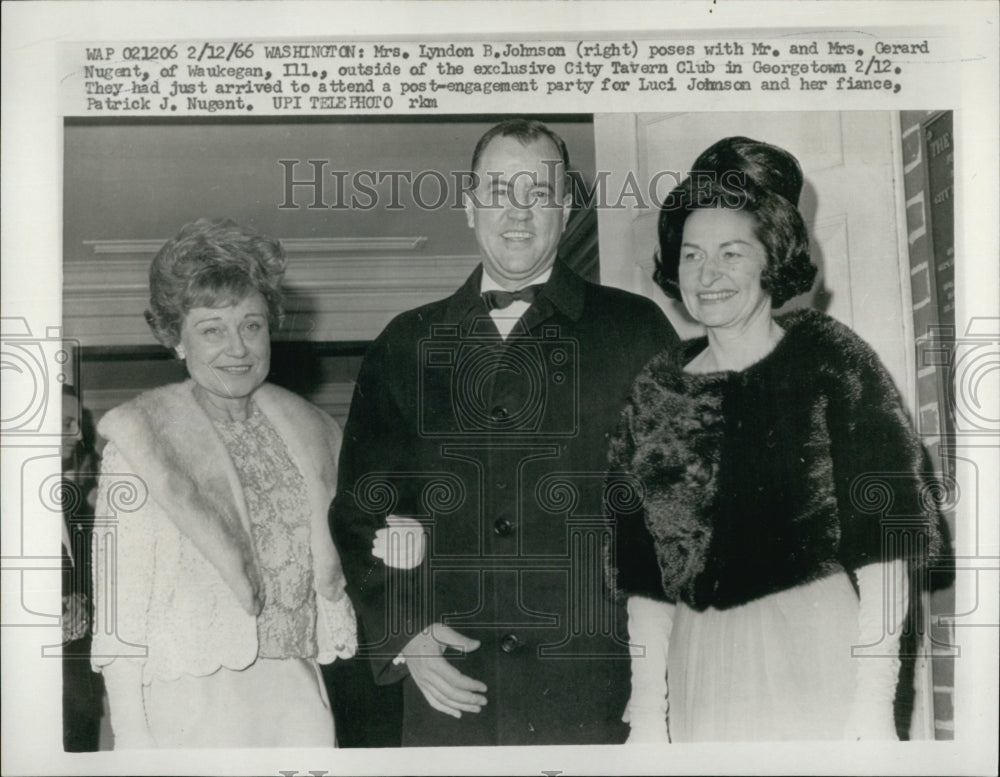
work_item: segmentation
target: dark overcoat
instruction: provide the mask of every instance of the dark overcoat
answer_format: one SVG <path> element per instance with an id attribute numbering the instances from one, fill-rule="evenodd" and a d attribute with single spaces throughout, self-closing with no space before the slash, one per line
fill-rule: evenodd
<path id="1" fill-rule="evenodd" d="M 507 341 L 502 340 L 480 297 L 481 266 L 453 296 L 395 317 L 369 349 L 360 371 L 341 452 L 338 492 L 331 509 L 331 526 L 341 553 L 351 595 L 363 624 L 377 682 L 404 681 L 403 745 L 485 745 L 618 743 L 628 735 L 621 718 L 629 693 L 629 662 L 624 615 L 602 579 L 602 556 L 611 537 L 602 504 L 608 440 L 637 374 L 652 356 L 677 341 L 663 313 L 649 299 L 584 281 L 558 261 L 550 278 Z M 413 636 L 435 621 L 482 642 L 480 648 L 462 657 L 451 650 L 445 655 L 463 673 L 486 683 L 488 703 L 481 711 L 454 719 L 431 708 L 395 656 Z M 414 518 L 427 530 L 428 553 L 412 570 L 388 566 L 371 553 L 375 535 L 390 514 Z"/>

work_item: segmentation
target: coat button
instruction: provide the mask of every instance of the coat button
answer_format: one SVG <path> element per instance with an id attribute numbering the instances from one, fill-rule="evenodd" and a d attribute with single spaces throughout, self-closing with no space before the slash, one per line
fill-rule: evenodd
<path id="1" fill-rule="evenodd" d="M 492 408 L 491 415 L 492 421 L 499 422 L 509 419 L 509 412 L 507 408 L 501 405 L 497 405 Z"/>
<path id="2" fill-rule="evenodd" d="M 497 519 L 494 524 L 494 533 L 502 537 L 511 535 L 513 529 L 513 524 L 509 521 L 505 519 Z"/>
<path id="3" fill-rule="evenodd" d="M 500 643 L 501 648 L 504 652 L 509 654 L 514 652 L 521 644 L 517 636 L 513 634 L 508 634 L 503 636 Z"/>

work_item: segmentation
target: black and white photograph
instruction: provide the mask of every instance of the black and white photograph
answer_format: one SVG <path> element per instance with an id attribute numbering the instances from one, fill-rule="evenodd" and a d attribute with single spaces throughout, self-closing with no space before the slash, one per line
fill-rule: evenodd
<path id="1" fill-rule="evenodd" d="M 812 3 L 823 23 L 761 23 L 767 4 L 747 3 L 725 23 L 692 12 L 637 22 L 647 5 L 626 3 L 610 28 L 607 3 L 324 3 L 311 31 L 251 2 L 247 20 L 192 25 L 231 4 L 202 2 L 174 15 L 150 2 L 166 28 L 87 2 L 94 15 L 31 56 L 14 54 L 32 19 L 4 7 L 5 74 L 3 291 L 4 772 L 13 774 L 884 773 L 996 773 L 997 537 L 998 344 L 996 74 L 983 74 L 989 36 L 965 24 L 931 28 L 949 7 L 997 21 L 996 11 L 974 1 L 936 4 L 901 28 L 887 3 Z M 7 108 L 45 92 L 30 124 Z M 857 30 L 838 25 L 831 7 L 858 8 Z M 489 17 L 534 10 L 541 26 Z"/>

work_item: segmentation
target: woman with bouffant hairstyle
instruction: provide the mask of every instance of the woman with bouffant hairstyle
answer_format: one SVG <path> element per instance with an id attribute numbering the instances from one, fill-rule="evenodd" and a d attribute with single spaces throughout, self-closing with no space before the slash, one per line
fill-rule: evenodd
<path id="1" fill-rule="evenodd" d="M 279 328 L 283 319 L 283 297 L 281 286 L 285 271 L 285 258 L 283 248 L 279 242 L 241 227 L 231 220 L 211 221 L 203 219 L 184 226 L 176 237 L 161 248 L 150 267 L 150 308 L 144 315 L 158 341 L 172 351 L 179 341 L 183 320 L 192 307 L 218 307 L 220 302 L 234 302 L 254 290 L 261 295 L 267 307 L 268 323 L 272 330 Z"/>
<path id="2" fill-rule="evenodd" d="M 817 270 L 810 260 L 806 227 L 796 206 L 804 178 L 796 159 L 782 148 L 741 137 L 721 139 L 697 159 L 691 176 L 665 200 L 659 219 L 660 247 L 655 280 L 705 327 L 705 334 L 653 359 L 637 380 L 611 445 L 610 465 L 616 497 L 608 500 L 616 525 L 616 544 L 609 571 L 619 594 L 627 599 L 630 641 L 644 650 L 632 652 L 632 694 L 626 713 L 633 742 L 848 739 L 896 739 L 894 704 L 899 674 L 899 639 L 915 573 L 943 548 L 944 537 L 924 454 L 894 384 L 872 349 L 843 324 L 808 308 L 777 316 L 773 310 L 810 289 Z M 893 514 L 909 516 L 906 527 L 885 524 L 879 504 L 891 504 Z M 626 482 L 635 498 L 620 498 Z"/>
<path id="3" fill-rule="evenodd" d="M 356 641 L 355 620 L 325 516 L 335 488 L 341 430 L 327 414 L 293 394 L 266 382 L 270 367 L 270 333 L 280 325 L 285 258 L 279 243 L 231 221 L 202 219 L 187 225 L 157 253 L 150 269 L 150 307 L 145 316 L 157 339 L 185 362 L 190 380 L 151 390 L 105 414 L 97 429 L 107 439 L 98 494 L 98 515 L 118 515 L 116 547 L 99 542 L 95 553 L 97 609 L 92 663 L 106 678 L 116 749 L 138 747 L 334 746 L 335 736 L 329 701 L 317 664 L 353 654 Z M 122 505 L 114 494 L 123 477 L 140 490 L 135 500 Z"/>
<path id="4" fill-rule="evenodd" d="M 811 260 L 808 234 L 797 204 L 803 183 L 803 177 L 796 158 L 776 147 L 741 137 L 726 139 L 712 146 L 696 160 L 692 174 L 669 194 L 659 215 L 660 250 L 657 254 L 654 279 L 671 298 L 682 300 L 678 277 L 684 226 L 692 210 L 721 206 L 753 216 L 755 234 L 766 250 L 768 261 L 762 273 L 761 286 L 768 294 L 772 308 L 779 308 L 793 297 L 809 291 L 818 270 Z"/>

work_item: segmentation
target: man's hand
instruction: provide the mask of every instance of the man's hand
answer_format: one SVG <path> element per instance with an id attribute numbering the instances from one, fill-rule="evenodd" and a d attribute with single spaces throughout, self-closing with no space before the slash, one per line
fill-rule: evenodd
<path id="1" fill-rule="evenodd" d="M 481 694 L 487 692 L 487 685 L 463 674 L 450 664 L 442 655 L 446 648 L 451 647 L 464 653 L 477 650 L 481 642 L 463 636 L 441 623 L 434 623 L 415 637 L 403 648 L 402 653 L 411 676 L 432 708 L 459 719 L 462 712 L 478 713 L 488 700 Z"/>

